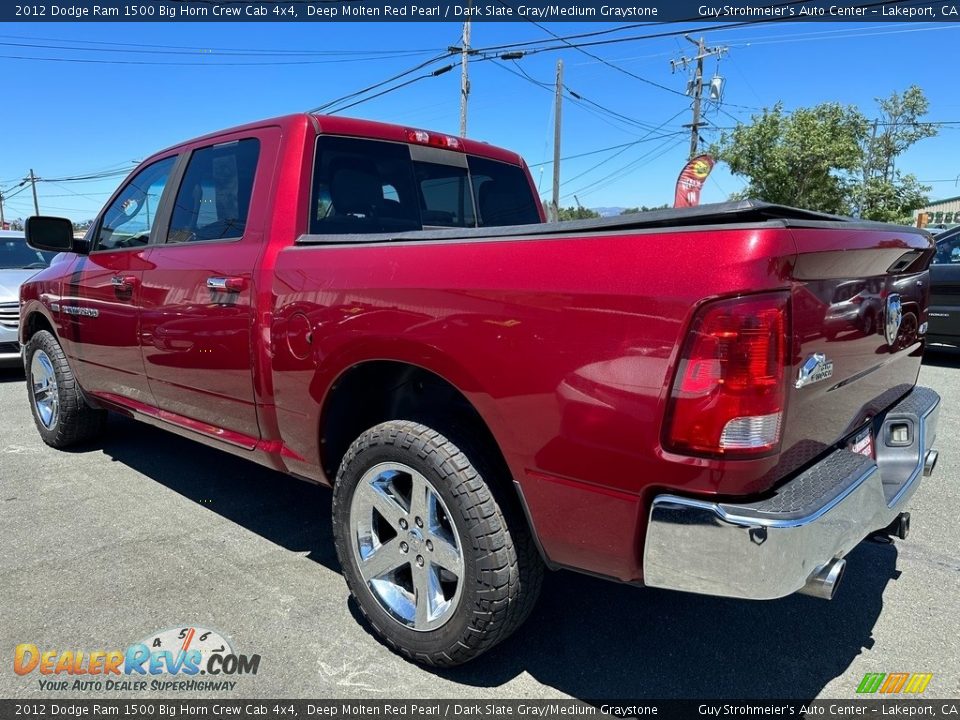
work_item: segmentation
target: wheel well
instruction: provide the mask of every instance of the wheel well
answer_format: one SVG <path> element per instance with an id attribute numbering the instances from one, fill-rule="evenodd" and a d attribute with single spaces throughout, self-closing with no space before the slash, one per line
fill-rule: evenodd
<path id="1" fill-rule="evenodd" d="M 425 369 L 404 363 L 391 361 L 370 361 L 353 367 L 340 376 L 330 391 L 321 416 L 320 440 L 322 465 L 327 478 L 334 479 L 342 459 L 351 443 L 366 430 L 387 420 L 416 420 L 442 433 L 458 444 L 468 444 L 483 454 L 482 461 L 493 478 L 485 478 L 490 482 L 512 484 L 508 466 L 491 432 L 477 410 L 459 390 L 443 378 Z M 511 488 L 507 496 L 515 498 L 516 494 Z"/>
<path id="2" fill-rule="evenodd" d="M 33 335 L 42 330 L 46 330 L 56 337 L 56 333 L 47 318 L 41 312 L 33 312 L 25 319 L 25 330 L 23 334 L 24 340 L 28 341 Z"/>

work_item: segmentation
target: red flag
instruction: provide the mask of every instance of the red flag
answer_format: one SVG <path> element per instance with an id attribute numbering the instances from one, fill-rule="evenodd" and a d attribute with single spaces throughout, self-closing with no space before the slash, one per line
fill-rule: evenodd
<path id="1" fill-rule="evenodd" d="M 701 190 L 715 163 L 714 157 L 704 154 L 695 157 L 688 161 L 678 177 L 675 193 L 675 208 L 692 207 L 699 205 Z"/>

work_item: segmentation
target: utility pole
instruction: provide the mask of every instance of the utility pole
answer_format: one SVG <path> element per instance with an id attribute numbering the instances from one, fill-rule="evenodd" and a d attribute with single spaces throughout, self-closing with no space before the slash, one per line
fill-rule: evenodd
<path id="1" fill-rule="evenodd" d="M 461 49 L 461 86 L 460 119 L 460 137 L 466 137 L 467 131 L 467 107 L 470 88 L 468 73 L 468 61 L 470 50 L 471 21 L 468 19 L 463 22 Z"/>
<path id="2" fill-rule="evenodd" d="M 35 210 L 35 215 L 39 216 L 40 214 L 38 203 L 36 188 L 36 178 L 33 170 L 31 167 L 30 171 L 29 180 L 31 184 L 34 204 Z"/>
<path id="3" fill-rule="evenodd" d="M 876 140 L 878 129 L 878 120 L 874 119 L 872 126 L 872 133 L 870 142 L 864 155 L 863 174 L 863 179 L 857 212 L 857 217 L 862 218 L 863 213 L 866 203 L 867 185 L 873 170 L 873 154 L 876 144 Z"/>
<path id="4" fill-rule="evenodd" d="M 554 139 L 553 178 L 552 196 L 553 220 L 559 220 L 560 176 L 561 132 L 562 93 L 563 87 L 563 62 L 560 58 L 557 62 L 556 75 L 555 103 Z"/>
<path id="5" fill-rule="evenodd" d="M 685 69 L 690 65 L 695 63 L 695 74 L 691 85 L 688 90 L 688 94 L 693 94 L 692 121 L 689 126 L 691 130 L 690 157 L 694 157 L 698 153 L 699 143 L 699 128 L 707 123 L 701 119 L 701 101 L 703 89 L 703 62 L 705 58 L 713 56 L 719 57 L 728 52 L 728 48 L 724 46 L 710 47 L 706 46 L 704 38 L 696 40 L 686 35 L 683 37 L 697 47 L 697 55 L 691 58 L 684 56 L 676 60 L 671 60 L 671 67 L 674 72 L 679 66 Z"/>
<path id="6" fill-rule="evenodd" d="M 4 197 L 2 193 L 0 193 L 0 230 L 5 230 L 6 226 L 4 214 L 4 207 L 3 205 L 4 201 Z"/>

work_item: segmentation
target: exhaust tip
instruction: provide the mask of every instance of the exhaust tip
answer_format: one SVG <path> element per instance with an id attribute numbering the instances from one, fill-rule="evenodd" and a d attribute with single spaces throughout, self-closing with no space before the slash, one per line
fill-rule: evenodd
<path id="1" fill-rule="evenodd" d="M 934 470 L 938 460 L 938 450 L 932 449 L 926 453 L 924 464 L 924 476 L 927 477 L 931 476 Z"/>
<path id="2" fill-rule="evenodd" d="M 845 570 L 846 560 L 834 558 L 816 570 L 804 587 L 797 591 L 801 594 L 827 600 L 832 600 L 842 579 Z"/>

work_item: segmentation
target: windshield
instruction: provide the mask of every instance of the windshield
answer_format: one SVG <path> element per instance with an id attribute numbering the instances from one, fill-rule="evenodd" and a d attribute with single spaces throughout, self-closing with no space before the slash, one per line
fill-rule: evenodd
<path id="1" fill-rule="evenodd" d="M 36 250 L 28 246 L 24 238 L 0 238 L 0 269 L 42 269 L 48 267 L 55 254 Z"/>

